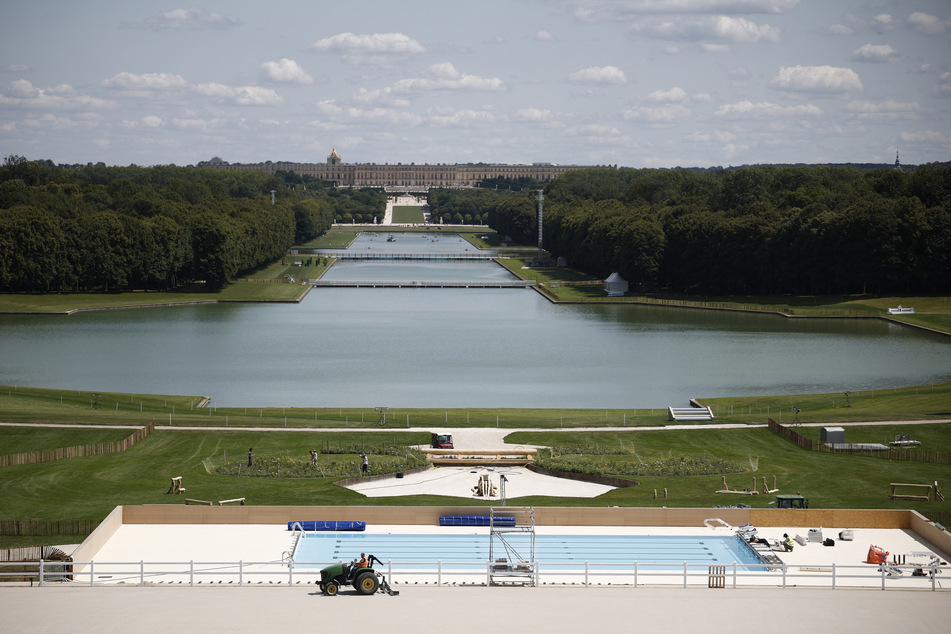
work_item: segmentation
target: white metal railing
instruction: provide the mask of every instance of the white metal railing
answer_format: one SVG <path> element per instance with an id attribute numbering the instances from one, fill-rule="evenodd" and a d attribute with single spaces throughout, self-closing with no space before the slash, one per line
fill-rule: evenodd
<path id="1" fill-rule="evenodd" d="M 535 585 L 626 585 L 634 587 L 646 585 L 707 585 L 713 587 L 802 587 L 857 587 L 889 589 L 946 590 L 937 579 L 941 569 L 937 563 L 876 566 L 869 565 L 801 564 L 794 566 L 778 564 L 746 564 L 718 565 L 682 563 L 548 563 L 537 561 L 532 564 L 531 582 Z M 67 581 L 85 585 L 131 584 L 244 585 L 260 583 L 293 585 L 319 582 L 321 568 L 336 562 L 297 562 L 291 561 L 239 562 L 147 562 L 142 560 L 138 562 L 68 562 L 56 561 L 24 562 L 0 562 L 0 577 L 27 577 L 38 580 L 40 586 L 53 582 Z M 401 583 L 433 583 L 438 586 L 450 583 L 489 585 L 497 571 L 493 562 L 457 562 L 438 560 L 434 562 L 387 562 L 385 575 L 390 585 Z M 13 566 L 32 569 L 27 571 L 8 571 Z"/>

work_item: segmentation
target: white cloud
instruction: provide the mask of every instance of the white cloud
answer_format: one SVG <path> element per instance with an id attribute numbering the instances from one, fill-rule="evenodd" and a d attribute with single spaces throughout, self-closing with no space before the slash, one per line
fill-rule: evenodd
<path id="1" fill-rule="evenodd" d="M 555 37 L 548 31 L 544 30 L 541 30 L 536 33 L 535 38 L 540 41 L 554 41 Z"/>
<path id="2" fill-rule="evenodd" d="M 851 35 L 854 31 L 852 28 L 846 25 L 838 24 L 834 24 L 828 27 L 827 32 L 832 35 Z"/>
<path id="3" fill-rule="evenodd" d="M 145 127 L 148 128 L 157 128 L 163 126 L 163 121 L 159 116 L 149 115 L 137 120 L 125 120 L 121 121 L 120 126 L 126 128 L 133 129 Z"/>
<path id="4" fill-rule="evenodd" d="M 414 114 L 389 108 L 371 108 L 367 109 L 353 108 L 349 108 L 346 113 L 350 118 L 365 123 L 383 123 L 402 126 L 417 126 L 421 120 L 419 116 Z"/>
<path id="5" fill-rule="evenodd" d="M 461 73 L 450 63 L 441 63 L 430 66 L 428 70 L 429 77 L 409 78 L 398 80 L 391 90 L 395 92 L 402 93 L 445 91 L 502 91 L 506 89 L 504 82 L 498 78 L 487 78 Z"/>
<path id="6" fill-rule="evenodd" d="M 899 102 L 891 100 L 887 100 L 882 102 L 877 103 L 869 101 L 854 101 L 850 102 L 846 105 L 846 109 L 852 112 L 861 113 L 896 112 L 918 112 L 921 108 L 919 102 Z"/>
<path id="7" fill-rule="evenodd" d="M 691 110 L 685 106 L 675 103 L 671 103 L 657 107 L 637 107 L 625 110 L 623 116 L 625 120 L 637 121 L 660 124 L 673 123 L 677 120 L 691 116 Z"/>
<path id="8" fill-rule="evenodd" d="M 339 115 L 344 110 L 333 100 L 325 100 L 317 103 L 315 107 L 318 113 L 329 116 Z"/>
<path id="9" fill-rule="evenodd" d="M 487 78 L 461 73 L 450 63 L 438 63 L 430 66 L 425 77 L 405 78 L 397 81 L 394 85 L 374 90 L 367 90 L 361 87 L 352 97 L 353 103 L 370 104 L 379 104 L 391 107 L 405 107 L 409 105 L 408 98 L 418 94 L 437 92 L 490 92 L 503 91 L 508 88 L 500 78 Z"/>
<path id="10" fill-rule="evenodd" d="M 823 114 L 821 109 L 811 104 L 805 104 L 785 107 L 774 103 L 766 102 L 753 103 L 749 101 L 742 101 L 731 104 L 727 104 L 720 107 L 715 114 L 719 116 L 735 118 L 762 118 L 791 117 L 815 117 Z"/>
<path id="11" fill-rule="evenodd" d="M 20 98 L 29 99 L 38 97 L 40 94 L 40 90 L 34 87 L 30 81 L 25 79 L 19 79 L 11 83 L 13 95 Z"/>
<path id="12" fill-rule="evenodd" d="M 569 5 L 578 5 L 574 12 L 575 18 L 586 21 L 623 19 L 646 14 L 694 14 L 703 13 L 726 14 L 752 14 L 756 13 L 775 14 L 783 13 L 795 9 L 801 0 L 573 0 Z"/>
<path id="13" fill-rule="evenodd" d="M 951 97 L 951 72 L 946 72 L 941 75 L 936 83 L 933 87 L 932 91 L 935 96 L 942 97 Z"/>
<path id="14" fill-rule="evenodd" d="M 945 145 L 951 145 L 951 140 L 946 134 L 931 130 L 916 132 L 902 132 L 900 137 L 904 142 L 923 143 L 935 143 Z"/>
<path id="15" fill-rule="evenodd" d="M 710 132 L 695 132 L 685 136 L 684 139 L 695 142 L 706 143 L 713 141 L 721 143 L 725 143 L 733 141 L 737 136 L 729 131 L 714 130 Z"/>
<path id="16" fill-rule="evenodd" d="M 827 66 L 798 66 L 782 67 L 770 83 L 772 87 L 795 92 L 825 93 L 827 94 L 846 93 L 863 90 L 862 84 L 857 74 L 849 68 Z"/>
<path id="17" fill-rule="evenodd" d="M 881 14 L 874 17 L 871 22 L 873 28 L 880 33 L 894 29 L 898 23 L 896 19 L 889 14 Z"/>
<path id="18" fill-rule="evenodd" d="M 662 39 L 694 41 L 705 41 L 710 40 L 740 44 L 749 44 L 761 42 L 778 42 L 780 38 L 780 29 L 769 25 L 760 25 L 744 18 L 718 15 L 714 16 L 676 17 L 672 19 L 653 19 L 636 23 L 632 26 L 632 32 Z"/>
<path id="19" fill-rule="evenodd" d="M 646 99 L 649 101 L 660 103 L 677 103 L 685 101 L 687 98 L 687 93 L 682 89 L 678 87 L 674 87 L 666 91 L 659 90 L 651 92 Z"/>
<path id="20" fill-rule="evenodd" d="M 204 130 L 219 129 L 223 127 L 228 123 L 225 120 L 216 118 L 211 119 L 191 118 L 172 118 L 172 125 L 178 129 L 189 130 Z"/>
<path id="21" fill-rule="evenodd" d="M 354 34 L 349 32 L 345 32 L 314 42 L 310 48 L 315 51 L 322 52 L 355 53 L 390 53 L 407 54 L 422 53 L 425 49 L 419 42 L 401 33 Z"/>
<path id="22" fill-rule="evenodd" d="M 276 105 L 282 103 L 282 98 L 273 89 L 254 86 L 230 86 L 214 82 L 202 84 L 196 84 L 193 88 L 198 94 L 209 97 L 229 100 L 240 105 Z"/>
<path id="23" fill-rule="evenodd" d="M 461 109 L 457 110 L 453 109 L 447 109 L 427 113 L 429 125 L 436 127 L 458 127 L 467 128 L 480 123 L 490 123 L 496 120 L 492 113 L 483 110 Z"/>
<path id="24" fill-rule="evenodd" d="M 28 72 L 32 69 L 30 66 L 22 64 L 11 64 L 0 67 L 0 72 Z"/>
<path id="25" fill-rule="evenodd" d="M 261 67 L 269 78 L 274 81 L 287 83 L 308 84 L 313 84 L 313 78 L 298 65 L 296 61 L 285 58 L 278 61 L 271 61 L 263 63 Z"/>
<path id="26" fill-rule="evenodd" d="M 921 113 L 921 105 L 917 102 L 900 102 L 892 100 L 886 100 L 881 102 L 861 101 L 851 101 L 846 106 L 846 110 L 854 114 L 855 118 L 859 120 L 873 122 L 892 122 L 898 120 L 905 120 L 918 119 Z"/>
<path id="27" fill-rule="evenodd" d="M 71 118 L 47 113 L 37 118 L 24 120 L 23 124 L 27 127 L 38 129 L 69 130 L 79 126 L 79 124 Z"/>
<path id="28" fill-rule="evenodd" d="M 907 21 L 909 25 L 922 34 L 931 35 L 937 35 L 951 30 L 951 19 L 943 20 L 936 16 L 921 12 L 914 12 L 908 16 Z"/>
<path id="29" fill-rule="evenodd" d="M 602 124 L 590 124 L 586 125 L 582 125 L 575 129 L 575 132 L 579 135 L 583 136 L 606 137 L 611 137 L 620 135 L 620 131 L 616 127 Z"/>
<path id="30" fill-rule="evenodd" d="M 851 58 L 856 61 L 876 63 L 891 62 L 900 58 L 899 53 L 888 44 L 877 45 L 869 44 L 865 44 L 854 51 Z"/>
<path id="31" fill-rule="evenodd" d="M 9 106 L 19 106 L 34 109 L 50 108 L 55 109 L 112 109 L 116 104 L 112 101 L 78 93 L 71 85 L 64 84 L 44 89 L 36 87 L 29 81 L 25 79 L 18 79 L 11 83 L 11 97 L 0 94 L 0 105 Z"/>
<path id="32" fill-rule="evenodd" d="M 609 66 L 599 67 L 595 66 L 577 71 L 568 75 L 567 79 L 572 82 L 579 83 L 590 83 L 606 85 L 622 85 L 627 83 L 627 79 L 623 71 L 614 66 Z"/>
<path id="33" fill-rule="evenodd" d="M 197 9 L 174 9 L 161 13 L 157 16 L 138 22 L 125 21 L 121 23 L 122 28 L 145 29 L 156 31 L 167 30 L 185 30 L 190 31 L 206 29 L 223 29 L 240 25 L 242 21 L 226 17 L 218 12 L 207 12 Z"/>
<path id="34" fill-rule="evenodd" d="M 186 80 L 178 74 L 156 73 L 137 74 L 126 72 L 121 72 L 101 82 L 103 86 L 128 90 L 165 90 L 183 88 L 187 86 Z"/>
<path id="35" fill-rule="evenodd" d="M 530 122 L 546 122 L 551 120 L 552 116 L 552 112 L 548 109 L 528 108 L 518 110 L 514 118 L 519 121 Z"/>

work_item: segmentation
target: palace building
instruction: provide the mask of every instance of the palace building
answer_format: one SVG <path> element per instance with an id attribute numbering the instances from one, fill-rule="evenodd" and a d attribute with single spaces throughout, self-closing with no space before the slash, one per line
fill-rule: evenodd
<path id="1" fill-rule="evenodd" d="M 217 157 L 199 163 L 197 167 L 267 172 L 286 171 L 306 175 L 330 182 L 339 187 L 374 187 L 424 189 L 432 187 L 453 188 L 474 187 L 484 180 L 503 177 L 513 179 L 526 177 L 542 182 L 547 182 L 568 171 L 598 166 L 565 166 L 543 163 L 513 165 L 476 163 L 460 164 L 391 164 L 345 163 L 334 147 L 325 163 L 266 162 L 254 164 L 228 163 Z"/>

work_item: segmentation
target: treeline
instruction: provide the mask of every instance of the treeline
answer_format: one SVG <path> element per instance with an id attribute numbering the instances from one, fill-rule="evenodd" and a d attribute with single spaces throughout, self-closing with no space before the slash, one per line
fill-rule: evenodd
<path id="1" fill-rule="evenodd" d="M 302 175 L 292 171 L 277 170 L 274 175 L 291 189 L 303 191 L 320 190 L 333 207 L 335 222 L 346 224 L 354 223 L 381 223 L 385 213 L 387 196 L 383 188 L 335 188 L 331 182 L 321 180 L 309 175 Z"/>
<path id="2" fill-rule="evenodd" d="M 602 277 L 616 271 L 643 290 L 664 288 L 679 292 L 711 294 L 947 293 L 951 288 L 951 170 L 946 163 L 902 171 L 891 169 L 863 170 L 852 167 L 802 166 L 766 166 L 717 171 L 630 169 L 596 169 L 568 172 L 545 187 L 544 246 L 553 255 L 566 257 L 570 265 Z M 537 220 L 534 190 L 512 195 L 494 191 L 459 192 L 439 190 L 436 198 L 454 198 L 482 208 L 487 225 L 528 245 L 537 241 Z"/>
<path id="3" fill-rule="evenodd" d="M 489 211 L 501 204 L 509 204 L 513 199 L 512 192 L 520 193 L 535 192 L 545 185 L 525 176 L 517 178 L 498 177 L 481 181 L 476 189 L 430 189 L 428 201 L 432 222 L 451 224 L 489 224 Z"/>
<path id="4" fill-rule="evenodd" d="M 66 168 L 9 155 L 0 169 L 0 292 L 100 291 L 171 288 L 184 282 L 201 280 L 213 287 L 221 286 L 243 271 L 253 269 L 283 255 L 291 245 L 311 240 L 332 226 L 336 198 L 320 188 L 288 188 L 279 178 L 264 173 L 168 166 L 149 167 L 111 167 L 100 164 Z"/>

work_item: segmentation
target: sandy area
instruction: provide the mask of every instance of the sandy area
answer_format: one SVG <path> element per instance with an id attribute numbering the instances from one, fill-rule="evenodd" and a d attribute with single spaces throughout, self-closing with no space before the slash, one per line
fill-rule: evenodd
<path id="1" fill-rule="evenodd" d="M 469 498 L 475 500 L 483 499 L 500 500 L 503 492 L 501 478 L 505 477 L 504 488 L 506 499 L 530 496 L 595 497 L 615 488 L 610 486 L 542 475 L 521 467 L 508 467 L 496 468 L 472 467 L 440 467 L 398 478 L 390 478 L 354 484 L 347 487 L 368 497 L 385 497 L 424 494 Z M 479 484 L 483 473 L 487 475 L 495 493 L 488 496 L 477 496 L 473 491 Z"/>

